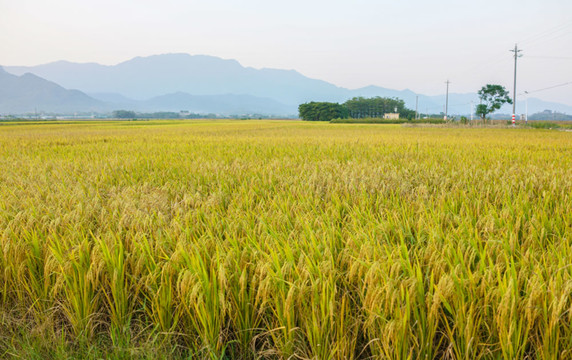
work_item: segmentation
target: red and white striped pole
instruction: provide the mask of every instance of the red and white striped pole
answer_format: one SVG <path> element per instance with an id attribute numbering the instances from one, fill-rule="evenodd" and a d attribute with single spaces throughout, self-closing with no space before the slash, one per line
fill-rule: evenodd
<path id="1" fill-rule="evenodd" d="M 515 126 L 515 114 L 512 114 L 512 125 Z"/>

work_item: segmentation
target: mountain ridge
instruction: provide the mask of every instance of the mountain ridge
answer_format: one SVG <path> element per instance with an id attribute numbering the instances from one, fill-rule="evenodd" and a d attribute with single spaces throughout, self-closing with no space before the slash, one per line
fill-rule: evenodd
<path id="1" fill-rule="evenodd" d="M 72 112 L 100 110 L 105 108 L 105 104 L 88 96 L 79 90 L 73 90 L 66 89 L 55 83 L 28 72 L 19 76 L 8 73 L 1 66 L 0 68 L 0 107 L 0 111 L 6 113 L 30 113 L 38 110 L 52 112 Z"/>
<path id="2" fill-rule="evenodd" d="M 287 70 L 268 68 L 257 69 L 243 66 L 235 59 L 224 59 L 207 55 L 193 55 L 176 53 L 134 58 L 114 65 L 102 65 L 95 63 L 74 63 L 63 60 L 36 66 L 6 66 L 7 71 L 17 75 L 27 72 L 32 72 L 44 78 L 57 83 L 66 88 L 76 88 L 88 93 L 96 93 L 117 92 L 124 96 L 138 100 L 143 100 L 169 93 L 181 91 L 196 95 L 241 94 L 272 98 L 282 103 L 296 105 L 308 101 L 333 101 L 342 102 L 354 96 L 366 95 L 368 88 L 351 90 L 327 82 L 323 80 L 310 78 L 293 69 Z"/>
<path id="3" fill-rule="evenodd" d="M 373 96 L 396 97 L 403 99 L 409 108 L 414 109 L 417 101 L 419 113 L 434 113 L 444 112 L 445 94 L 430 96 L 416 93 L 409 89 L 397 90 L 371 85 L 356 89 L 343 88 L 319 79 L 312 79 L 293 69 L 288 70 L 268 68 L 257 69 L 243 66 L 236 60 L 207 55 L 193 55 L 180 53 L 136 57 L 113 65 L 104 65 L 92 62 L 84 63 L 76 63 L 64 60 L 33 66 L 8 66 L 4 68 L 9 72 L 18 75 L 33 73 L 68 89 L 78 89 L 87 94 L 98 94 L 98 100 L 118 106 L 122 105 L 134 108 L 148 108 L 149 100 L 182 92 L 195 97 L 191 104 L 201 96 L 222 96 L 219 100 L 224 103 L 224 96 L 229 94 L 252 96 L 250 103 L 266 101 L 268 106 L 259 103 L 253 108 L 275 110 L 268 113 L 288 115 L 295 114 L 299 104 L 310 101 L 327 101 L 342 102 L 357 96 L 371 97 Z M 449 93 L 449 114 L 469 114 L 471 107 L 471 100 L 475 106 L 479 101 L 476 93 Z M 572 113 L 572 106 L 557 103 L 553 103 L 531 98 L 529 102 L 529 113 L 550 109 L 563 112 Z M 517 110 L 524 112 L 524 101 L 517 101 Z M 195 111 L 186 107 L 187 102 L 178 103 L 180 109 Z M 109 98 L 101 95 L 115 93 L 116 100 Z M 505 106 L 499 112 L 511 112 L 510 106 Z M 170 103 L 170 108 L 176 105 L 164 99 L 163 104 Z M 156 111 L 167 110 L 158 107 Z M 253 113 L 258 111 L 246 111 Z"/>
<path id="4" fill-rule="evenodd" d="M 197 113 L 212 113 L 226 116 L 246 114 L 263 114 L 280 116 L 286 114 L 292 116 L 296 116 L 296 108 L 278 102 L 272 99 L 252 96 L 247 94 L 194 95 L 183 92 L 178 92 L 162 95 L 145 100 L 138 100 L 130 99 L 116 93 L 104 93 L 88 95 L 78 90 L 66 89 L 55 83 L 28 72 L 19 76 L 8 73 L 0 66 L 0 114 L 58 113 L 69 113 L 101 112 L 108 113 L 114 110 L 127 109 L 144 112 L 169 111 L 189 111 Z"/>

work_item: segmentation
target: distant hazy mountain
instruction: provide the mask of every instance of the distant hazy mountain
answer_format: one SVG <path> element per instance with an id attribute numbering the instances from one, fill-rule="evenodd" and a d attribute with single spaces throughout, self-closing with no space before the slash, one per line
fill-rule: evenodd
<path id="1" fill-rule="evenodd" d="M 269 97 L 286 104 L 297 104 L 308 99 L 322 100 L 336 95 L 343 101 L 346 90 L 323 81 L 310 79 L 294 71 L 266 69 L 259 70 L 244 67 L 234 60 L 225 60 L 215 57 L 198 55 L 194 56 L 183 54 L 168 54 L 145 57 L 138 57 L 114 66 L 105 66 L 92 63 L 80 64 L 62 61 L 31 67 L 6 67 L 7 71 L 18 75 L 26 72 L 30 72 L 55 82 L 67 88 L 76 88 L 88 93 L 119 93 L 124 96 L 140 100 L 171 93 L 182 92 L 197 95 L 244 94 L 262 97 Z"/>
<path id="2" fill-rule="evenodd" d="M 19 76 L 8 73 L 0 67 L 0 114 L 21 114 L 38 112 L 59 113 L 88 112 L 108 112 L 119 109 L 129 109 L 139 111 L 177 111 L 185 110 L 197 113 L 213 113 L 225 115 L 239 114 L 297 115 L 297 107 L 282 104 L 273 99 L 244 95 L 225 94 L 221 95 L 192 95 L 180 92 L 158 96 L 147 100 L 141 101 L 131 99 L 116 93 L 93 93 L 91 97 L 78 90 L 68 90 L 52 82 L 30 73 Z"/>
<path id="3" fill-rule="evenodd" d="M 60 112 L 101 111 L 105 109 L 105 104 L 88 96 L 80 91 L 76 90 L 68 90 L 52 82 L 48 81 L 30 73 L 26 73 L 20 76 L 9 74 L 0 67 L 0 113 L 34 113 L 35 111 Z"/>
<path id="4" fill-rule="evenodd" d="M 192 95 L 181 92 L 159 96 L 139 103 L 137 108 L 146 111 L 157 111 L 157 109 L 164 111 L 176 111 L 187 110 L 196 113 L 214 113 L 227 115 L 254 114 L 277 115 L 297 115 L 297 107 L 282 104 L 275 100 L 269 98 L 257 97 L 249 95 L 237 95 L 233 94 L 215 95 Z"/>
<path id="5" fill-rule="evenodd" d="M 297 116 L 297 107 L 283 104 L 273 99 L 246 95 L 227 94 L 217 95 L 193 95 L 182 92 L 177 92 L 169 94 L 158 96 L 145 100 L 138 101 L 115 93 L 90 93 L 91 96 L 107 103 L 109 107 L 116 109 L 127 109 L 144 112 L 171 111 L 169 112 L 189 111 L 195 113 L 211 113 L 225 115 L 259 114 L 283 116 L 286 115 L 293 116 Z"/>
<path id="6" fill-rule="evenodd" d="M 8 72 L 18 75 L 33 73 L 67 88 L 79 89 L 115 109 L 122 108 L 133 110 L 160 111 L 186 110 L 196 112 L 203 111 L 223 114 L 244 112 L 283 115 L 296 114 L 298 104 L 310 101 L 328 101 L 343 102 L 355 96 L 374 96 L 395 97 L 403 99 L 409 108 L 415 109 L 417 96 L 418 109 L 420 113 L 439 113 L 444 111 L 445 95 L 431 96 L 416 94 L 410 90 L 395 90 L 372 86 L 352 90 L 336 86 L 325 81 L 308 78 L 293 70 L 259 69 L 244 67 L 234 60 L 226 60 L 212 56 L 180 54 L 166 54 L 146 57 L 138 57 L 116 65 L 109 66 L 92 63 L 74 63 L 62 61 L 30 67 L 4 67 Z M 477 93 L 461 94 L 449 93 L 449 114 L 469 114 L 472 100 L 475 106 L 478 102 Z M 529 113 L 550 109 L 568 113 L 572 112 L 572 106 L 546 102 L 536 99 L 529 99 Z M 524 112 L 524 103 L 517 103 L 517 112 Z M 501 112 L 512 112 L 511 107 L 504 107 Z"/>
<path id="7" fill-rule="evenodd" d="M 343 102 L 354 96 L 385 96 L 402 98 L 409 104 L 415 104 L 415 94 L 409 90 L 400 91 L 374 86 L 354 90 L 338 87 L 325 81 L 308 78 L 293 70 L 257 69 L 242 66 L 235 60 L 226 60 L 211 56 L 180 54 L 167 54 L 145 57 L 140 57 L 112 66 L 108 66 L 91 63 L 81 64 L 62 61 L 31 67 L 6 67 L 7 71 L 17 75 L 30 72 L 55 82 L 67 88 L 76 88 L 110 102 L 120 102 L 118 96 L 141 100 L 146 100 L 153 97 L 180 92 L 197 95 L 244 94 L 273 99 L 283 104 L 294 106 L 307 101 L 332 101 Z M 424 96 L 425 102 L 431 101 Z M 110 97 L 111 93 L 115 98 Z"/>
<path id="8" fill-rule="evenodd" d="M 137 100 L 132 99 L 122 95 L 118 93 L 89 93 L 89 92 L 86 94 L 93 98 L 107 103 L 118 104 L 136 104 Z"/>

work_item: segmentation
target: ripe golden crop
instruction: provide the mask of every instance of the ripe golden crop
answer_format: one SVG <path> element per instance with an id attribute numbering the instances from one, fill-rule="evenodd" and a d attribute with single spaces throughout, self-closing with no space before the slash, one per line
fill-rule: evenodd
<path id="1" fill-rule="evenodd" d="M 322 124 L 293 121 L 154 121 L 0 125 L 0 357 L 162 358 L 453 359 L 572 359 L 572 133 L 532 129 L 407 127 L 379 125 Z"/>

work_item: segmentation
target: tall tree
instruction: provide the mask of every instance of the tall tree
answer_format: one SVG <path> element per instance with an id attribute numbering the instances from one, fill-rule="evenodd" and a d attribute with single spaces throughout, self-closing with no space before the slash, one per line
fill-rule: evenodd
<path id="1" fill-rule="evenodd" d="M 512 101 L 507 90 L 501 85 L 497 85 L 487 84 L 481 88 L 478 92 L 481 102 L 476 109 L 476 114 L 481 117 L 482 120 L 485 121 L 488 114 L 491 114 L 495 111 L 501 108 L 504 103 L 512 104 Z"/>

